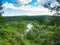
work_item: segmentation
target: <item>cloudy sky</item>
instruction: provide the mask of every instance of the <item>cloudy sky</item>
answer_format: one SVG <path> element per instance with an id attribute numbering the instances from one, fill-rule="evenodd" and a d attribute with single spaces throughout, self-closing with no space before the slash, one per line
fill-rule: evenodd
<path id="1" fill-rule="evenodd" d="M 44 7 L 44 5 L 52 4 L 51 5 L 52 8 L 54 6 L 59 3 L 55 0 L 2 0 L 3 6 L 2 4 L 4 13 L 1 15 L 6 16 L 32 16 L 45 15 L 52 15 L 56 12 L 55 11 L 51 12 L 50 11 L 49 9 Z"/>

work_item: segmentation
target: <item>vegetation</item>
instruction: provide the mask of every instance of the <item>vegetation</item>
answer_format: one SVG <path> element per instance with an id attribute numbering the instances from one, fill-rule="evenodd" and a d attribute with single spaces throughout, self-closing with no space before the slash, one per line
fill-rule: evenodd
<path id="1" fill-rule="evenodd" d="M 29 18 L 29 17 L 24 16 L 24 17 L 3 17 L 1 16 L 2 12 L 0 12 L 0 45 L 60 45 L 60 17 L 57 16 L 53 16 L 51 17 L 51 16 L 38 16 L 33 18 L 33 16 Z M 25 32 L 27 30 L 27 24 L 32 23 L 33 27 L 31 30 L 28 32 L 27 33 Z M 3 8 L 1 7 L 2 3 L 1 3 L 2 0 L 0 0 L 0 11 L 1 11 Z M 26 34 L 25 36 L 24 34 Z M 23 34 L 23 35 L 20 34 Z M 23 18 L 23 19 L 22 19 Z M 23 35 L 24 35 L 24 36 Z M 22 37 L 23 36 L 23 37 Z"/>
<path id="2" fill-rule="evenodd" d="M 23 19 L 11 20 L 9 18 L 10 21 L 7 20 L 7 18 L 3 18 L 6 20 L 4 20 L 5 22 L 3 26 L 1 27 L 0 28 L 0 45 L 60 45 L 60 20 L 59 22 L 60 18 L 60 17 L 55 17 L 51 16 L 53 17 L 47 16 L 40 16 L 40 18 L 39 19 L 35 19 L 31 20 L 32 19 L 29 20 L 24 19 L 26 20 Z M 22 39 L 21 33 L 25 33 L 24 32 L 27 28 L 27 24 L 28 24 L 31 23 L 33 24 L 33 28 L 25 35 L 24 36 Z M 14 19 L 14 18 L 13 17 L 13 19 Z"/>

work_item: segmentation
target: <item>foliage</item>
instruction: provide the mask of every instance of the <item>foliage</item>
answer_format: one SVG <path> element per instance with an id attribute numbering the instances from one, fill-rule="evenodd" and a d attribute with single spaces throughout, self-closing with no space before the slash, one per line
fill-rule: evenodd
<path id="1" fill-rule="evenodd" d="M 0 45 L 60 45 L 60 25 L 59 27 L 60 23 L 60 20 L 59 22 L 60 18 L 60 17 L 54 17 L 46 16 L 48 17 L 44 16 L 46 17 L 42 16 L 38 19 L 34 20 L 26 20 L 22 19 L 12 20 L 9 21 L 5 18 L 4 17 L 5 21 L 4 19 L 5 22 L 1 28 L 0 29 Z M 28 23 L 32 23 L 33 24 L 33 28 L 25 35 L 24 36 L 22 39 L 21 34 L 21 33 L 25 33 L 23 32 L 28 28 L 26 27 Z"/>
<path id="2" fill-rule="evenodd" d="M 47 44 L 52 45 L 54 44 L 53 35 L 54 37 L 54 31 L 50 30 L 51 28 L 50 29 L 44 25 L 38 25 L 32 29 L 26 36 L 27 39 L 32 40 L 40 45 L 49 45 Z M 52 27 L 53 27 L 53 26 L 52 25 Z"/>
<path id="3" fill-rule="evenodd" d="M 32 17 L 34 16 L 30 17 L 25 17 L 27 16 L 23 17 L 5 17 L 7 18 L 3 17 L 2 16 L 2 12 L 1 12 L 0 13 L 0 45 L 60 45 L 60 17 L 56 16 L 51 16 L 53 17 L 49 16 L 40 16 Z M 24 36 L 23 38 L 21 37 L 21 33 L 25 33 L 23 32 L 28 28 L 26 27 L 28 23 L 32 23 L 33 24 L 33 28 L 25 35 Z M 0 0 L 0 12 L 1 10 L 2 11 L 3 7 L 2 6 L 2 0 Z M 22 18 L 23 18 L 23 19 L 22 20 Z"/>
<path id="4" fill-rule="evenodd" d="M 21 33 L 25 30 L 27 29 L 26 26 L 28 23 L 29 22 L 24 20 L 21 20 L 17 21 L 12 21 L 8 22 L 10 21 L 5 22 L 5 26 L 4 24 L 3 27 L 0 28 L 0 45 L 24 45 L 24 43 L 21 38 Z"/>

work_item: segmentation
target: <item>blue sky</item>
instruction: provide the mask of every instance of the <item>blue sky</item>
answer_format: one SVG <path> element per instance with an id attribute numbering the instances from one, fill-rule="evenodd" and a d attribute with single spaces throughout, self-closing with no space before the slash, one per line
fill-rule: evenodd
<path id="1" fill-rule="evenodd" d="M 2 2 L 3 4 L 7 2 L 10 3 L 14 4 L 15 6 L 15 3 L 17 7 L 17 3 L 14 2 L 14 0 L 3 0 Z M 34 3 L 38 0 L 32 0 L 28 5 L 34 5 Z M 20 4 L 18 3 L 19 6 L 23 4 Z M 24 4 L 26 5 L 28 4 Z"/>
<path id="2" fill-rule="evenodd" d="M 48 15 L 48 14 L 52 15 L 54 12 L 52 14 L 48 8 L 44 8 L 43 4 L 44 5 L 49 4 L 53 4 L 55 2 L 56 4 L 56 0 L 27 0 L 29 1 L 25 0 L 21 1 L 23 0 L 2 0 L 3 6 L 2 4 L 4 12 L 3 16 L 24 16 L 25 15 L 30 16 L 31 15 L 31 16 L 38 15 Z M 44 12 L 44 13 L 43 14 L 43 12 Z M 29 15 L 29 14 L 30 14 L 30 15 Z"/>
<path id="3" fill-rule="evenodd" d="M 2 2 L 3 4 L 7 2 L 10 3 L 17 4 L 13 1 L 15 0 L 2 0 Z M 52 3 L 57 0 L 45 0 L 45 4 Z M 35 2 L 37 2 L 37 0 L 33 0 L 27 5 L 34 5 Z M 19 4 L 19 3 L 18 2 L 18 4 Z M 20 3 L 20 5 L 21 5 L 21 4 Z"/>

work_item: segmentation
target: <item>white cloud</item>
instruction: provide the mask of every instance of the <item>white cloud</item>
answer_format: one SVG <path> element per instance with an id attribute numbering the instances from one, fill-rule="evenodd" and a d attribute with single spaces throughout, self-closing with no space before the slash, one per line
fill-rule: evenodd
<path id="1" fill-rule="evenodd" d="M 47 12 L 45 11 L 49 12 L 49 9 L 47 8 L 42 7 L 44 6 L 39 6 L 33 7 L 30 5 L 25 6 L 23 5 L 19 7 L 15 7 L 12 3 L 6 3 L 2 5 L 4 7 L 2 8 L 7 8 L 8 9 L 9 8 L 17 10 L 21 10 L 30 11 L 44 11 Z"/>
<path id="2" fill-rule="evenodd" d="M 8 12 L 8 11 L 3 13 L 2 15 L 5 16 L 24 16 L 24 15 L 28 16 L 32 16 L 43 15 L 52 15 L 56 12 L 49 12 L 51 11 L 47 8 L 42 7 L 44 6 L 33 6 L 33 7 L 30 5 L 23 6 L 25 5 L 23 5 L 19 7 L 15 7 L 12 3 L 7 3 L 6 1 L 6 3 L 2 5 L 4 9 L 5 8 L 9 9 L 12 8 L 10 9 L 14 10 L 18 11 L 19 10 L 21 12 L 15 13 L 14 11 L 12 12 L 14 13 L 10 13 L 11 10 Z M 24 10 L 22 13 L 21 10 Z"/>
<path id="3" fill-rule="evenodd" d="M 25 16 L 21 14 L 24 14 L 22 13 L 18 13 L 12 12 L 14 13 L 7 12 L 5 12 L 1 15 L 4 16 Z"/>
<path id="4" fill-rule="evenodd" d="M 6 2 L 6 3 L 1 6 L 4 8 L 9 8 L 14 9 L 18 9 L 18 7 L 16 7 L 11 3 Z"/>
<path id="5" fill-rule="evenodd" d="M 15 2 L 23 4 L 27 4 L 31 2 L 33 0 L 15 0 Z"/>
<path id="6" fill-rule="evenodd" d="M 56 0 L 55 2 L 51 3 L 50 7 L 53 8 L 54 7 L 59 6 L 59 4 Z"/>
<path id="7" fill-rule="evenodd" d="M 52 15 L 56 12 L 54 10 L 51 14 L 51 12 L 47 12 L 43 11 L 44 12 L 40 11 L 42 12 L 36 11 L 31 11 L 21 12 L 15 13 L 13 10 L 13 13 L 7 12 L 5 12 L 1 15 L 4 16 L 35 16 L 46 15 Z"/>
<path id="8" fill-rule="evenodd" d="M 43 3 L 47 0 L 37 0 L 37 3 Z"/>
<path id="9" fill-rule="evenodd" d="M 43 11 L 48 12 L 51 11 L 47 8 L 41 7 L 43 6 L 35 7 L 31 7 L 30 5 L 28 6 L 21 6 L 20 8 L 21 10 L 32 11 L 36 11 L 45 12 Z"/>

